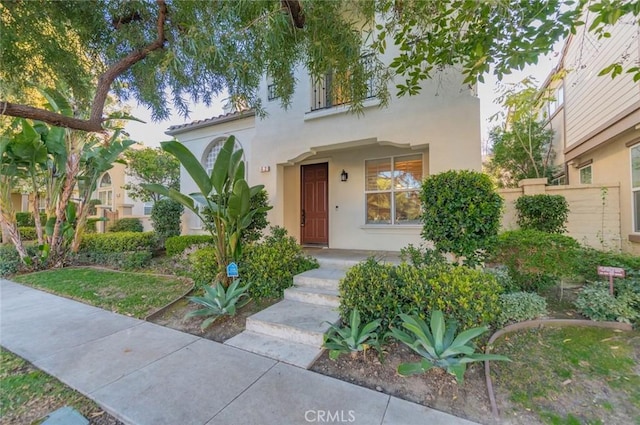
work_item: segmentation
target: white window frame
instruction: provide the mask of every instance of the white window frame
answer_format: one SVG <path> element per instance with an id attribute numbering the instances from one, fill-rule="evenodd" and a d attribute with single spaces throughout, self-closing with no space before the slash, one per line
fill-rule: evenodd
<path id="1" fill-rule="evenodd" d="M 633 151 L 638 149 L 638 154 L 640 157 L 640 143 L 630 147 L 629 151 L 630 163 L 630 171 L 631 203 L 632 216 L 631 218 L 632 222 L 631 225 L 632 233 L 636 234 L 640 234 L 640 211 L 636 211 L 636 206 L 635 197 L 637 192 L 640 197 L 640 186 L 634 187 L 633 176 Z"/>
<path id="2" fill-rule="evenodd" d="M 406 154 L 388 156 L 373 158 L 367 158 L 364 162 L 363 166 L 364 172 L 364 222 L 365 226 L 396 226 L 400 227 L 405 226 L 414 226 L 419 225 L 419 221 L 413 222 L 396 223 L 396 207 L 395 194 L 405 192 L 420 192 L 421 188 L 420 184 L 417 188 L 401 189 L 396 189 L 393 182 L 395 171 L 395 163 L 397 158 L 415 156 L 419 155 L 421 163 L 421 182 L 424 178 L 424 157 L 423 153 L 412 153 Z M 391 186 L 389 190 L 367 190 L 367 161 L 383 160 L 384 159 L 388 159 L 391 164 Z M 368 223 L 367 218 L 368 213 L 367 196 L 369 194 L 375 194 L 378 193 L 390 193 L 390 223 Z"/>
<path id="3" fill-rule="evenodd" d="M 579 180 L 580 184 L 593 184 L 593 169 L 592 164 L 588 164 L 578 169 L 579 176 Z M 591 171 L 591 177 L 590 182 L 583 182 L 582 173 L 583 170 L 587 170 L 585 169 L 590 169 Z"/>
<path id="4" fill-rule="evenodd" d="M 209 164 L 209 158 L 213 150 L 217 149 L 218 154 L 227 139 L 226 137 L 217 137 L 212 140 L 207 146 L 203 153 L 201 160 L 201 165 L 205 168 L 206 172 L 210 175 L 213 167 L 217 158 L 217 154 Z M 244 150 L 240 142 L 236 138 L 234 146 L 234 151 L 239 149 L 243 149 L 243 153 L 242 158 L 244 161 L 245 157 Z M 245 176 L 246 178 L 247 167 L 246 160 L 245 163 Z"/>
<path id="5" fill-rule="evenodd" d="M 154 207 L 154 202 L 145 202 L 143 205 L 143 215 L 148 216 L 150 216 L 152 211 L 153 205 Z M 147 211 L 148 209 L 148 213 Z"/>

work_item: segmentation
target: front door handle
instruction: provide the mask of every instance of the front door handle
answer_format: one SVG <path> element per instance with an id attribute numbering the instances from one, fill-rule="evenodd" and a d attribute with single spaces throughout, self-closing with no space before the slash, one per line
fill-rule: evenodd
<path id="1" fill-rule="evenodd" d="M 306 210 L 302 209 L 301 214 L 301 227 L 304 227 L 306 222 L 306 216 L 305 211 Z"/>

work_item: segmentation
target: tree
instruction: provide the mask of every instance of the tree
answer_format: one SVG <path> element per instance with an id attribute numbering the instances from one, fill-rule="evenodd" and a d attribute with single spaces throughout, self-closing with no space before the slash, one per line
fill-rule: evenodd
<path id="1" fill-rule="evenodd" d="M 104 104 L 110 91 L 122 99 L 135 99 L 152 110 L 154 119 L 163 119 L 169 116 L 169 97 L 177 110 L 184 115 L 189 114 L 187 98 L 209 104 L 215 96 L 227 89 L 233 103 L 243 103 L 262 111 L 257 90 L 265 72 L 273 78 L 276 93 L 285 107 L 290 103 L 295 84 L 293 69 L 303 64 L 315 78 L 333 70 L 338 92 L 350 94 L 353 109 L 358 110 L 369 92 L 368 81 L 375 80 L 375 92 L 383 104 L 389 99 L 388 84 L 395 77 L 399 95 L 418 93 L 422 81 L 451 65 L 461 67 L 470 85 L 492 69 L 499 76 L 537 61 L 539 55 L 549 52 L 554 43 L 582 24 L 579 19 L 587 1 L 537 0 L 522 2 L 513 0 L 472 2 L 463 0 L 419 1 L 378 0 L 361 2 L 313 0 L 282 0 L 199 2 L 190 1 L 120 2 L 103 0 L 90 1 L 26 1 L 0 3 L 0 30 L 4 36 L 0 48 L 2 95 L 0 110 L 6 115 L 40 120 L 51 124 L 91 132 L 102 131 Z M 67 85 L 90 113 L 85 117 L 66 116 L 33 106 L 24 89 L 32 83 L 47 87 Z M 640 11 L 640 0 L 600 0 L 589 3 L 589 12 L 598 15 L 590 30 L 605 38 L 607 26 L 629 15 L 636 21 Z M 388 42 L 401 50 L 388 68 L 379 59 L 386 53 Z M 371 67 L 366 67 L 360 60 L 364 52 L 372 53 Z M 613 75 L 622 71 L 622 64 L 609 70 Z M 626 71 L 640 75 L 640 67 L 632 67 Z"/>
<path id="2" fill-rule="evenodd" d="M 173 188 L 168 188 L 158 184 L 146 184 L 142 186 L 147 190 L 154 191 L 177 202 L 197 215 L 202 221 L 206 221 L 202 210 L 208 209 L 211 226 L 206 226 L 214 241 L 214 250 L 219 272 L 217 280 L 227 287 L 230 281 L 226 274 L 226 267 L 232 261 L 239 261 L 242 251 L 242 234 L 251 224 L 255 216 L 272 208 L 268 206 L 256 207 L 252 205 L 252 200 L 264 189 L 264 185 L 249 186 L 245 178 L 245 165 L 242 159 L 243 149 L 234 150 L 235 140 L 234 136 L 229 136 L 220 150 L 210 174 L 204 168 L 199 160 L 182 144 L 176 141 L 161 142 L 162 148 L 176 157 L 198 187 L 199 192 L 186 195 Z"/>
<path id="3" fill-rule="evenodd" d="M 131 199 L 138 199 L 144 202 L 150 202 L 157 203 L 162 197 L 156 192 L 149 191 L 143 188 L 141 184 L 157 184 L 178 190 L 180 185 L 180 165 L 177 159 L 173 156 L 165 152 L 160 148 L 155 149 L 147 147 L 143 149 L 132 149 L 125 152 L 124 156 L 127 166 L 127 174 L 135 179 L 135 183 L 128 183 L 123 186 L 128 192 Z"/>
<path id="4" fill-rule="evenodd" d="M 78 250 L 90 205 L 89 197 L 95 189 L 99 175 L 111 168 L 118 157 L 133 141 L 123 139 L 118 130 L 99 135 L 50 126 L 43 123 L 17 118 L 0 138 L 0 225 L 6 229 L 22 260 L 27 263 L 31 262 L 19 236 L 10 195 L 15 183 L 21 179 L 27 182 L 33 199 L 32 210 L 39 211 L 40 200 L 44 199 L 47 220 L 44 228 L 39 220 L 35 220 L 36 231 L 42 259 L 46 259 L 54 267 L 63 266 L 67 253 Z M 66 98 L 56 92 L 44 90 L 42 94 L 47 98 L 49 108 L 64 116 L 72 116 L 74 107 Z"/>
<path id="5" fill-rule="evenodd" d="M 547 117 L 540 113 L 545 103 L 553 99 L 551 95 L 551 90 L 546 89 L 541 91 L 536 88 L 534 80 L 527 78 L 519 83 L 507 86 L 498 100 L 507 112 L 503 126 L 494 127 L 490 132 L 489 137 L 492 147 L 492 153 L 488 162 L 487 168 L 490 174 L 497 178 L 498 185 L 504 187 L 516 187 L 519 181 L 526 178 L 545 178 L 550 179 L 553 175 L 555 153 L 552 146 L 554 131 L 546 128 L 545 121 Z M 559 74 L 552 79 L 561 78 Z"/>
<path id="6" fill-rule="evenodd" d="M 181 231 L 180 230 L 181 218 L 184 208 L 182 204 L 171 199 L 161 199 L 153 204 L 151 215 L 151 219 L 154 231 L 162 243 L 169 237 L 180 235 Z"/>

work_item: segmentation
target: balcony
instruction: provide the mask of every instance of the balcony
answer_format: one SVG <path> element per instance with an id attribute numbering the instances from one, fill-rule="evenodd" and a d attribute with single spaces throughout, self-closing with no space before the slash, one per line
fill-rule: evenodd
<path id="1" fill-rule="evenodd" d="M 334 87 L 334 72 L 330 72 L 312 84 L 311 103 L 310 112 L 328 109 L 347 104 L 351 102 L 351 97 L 349 93 L 344 93 L 338 86 Z M 373 55 L 367 55 L 360 58 L 366 75 L 371 75 L 366 83 L 368 88 L 365 99 L 375 98 L 375 91 L 374 78 L 372 74 L 374 63 L 374 59 Z"/>

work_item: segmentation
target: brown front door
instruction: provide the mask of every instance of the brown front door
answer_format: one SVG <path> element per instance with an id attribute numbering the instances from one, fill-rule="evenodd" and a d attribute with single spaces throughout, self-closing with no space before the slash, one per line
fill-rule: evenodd
<path id="1" fill-rule="evenodd" d="M 321 163 L 319 164 L 305 165 L 301 166 L 301 239 L 302 244 L 328 245 L 328 163 Z"/>

